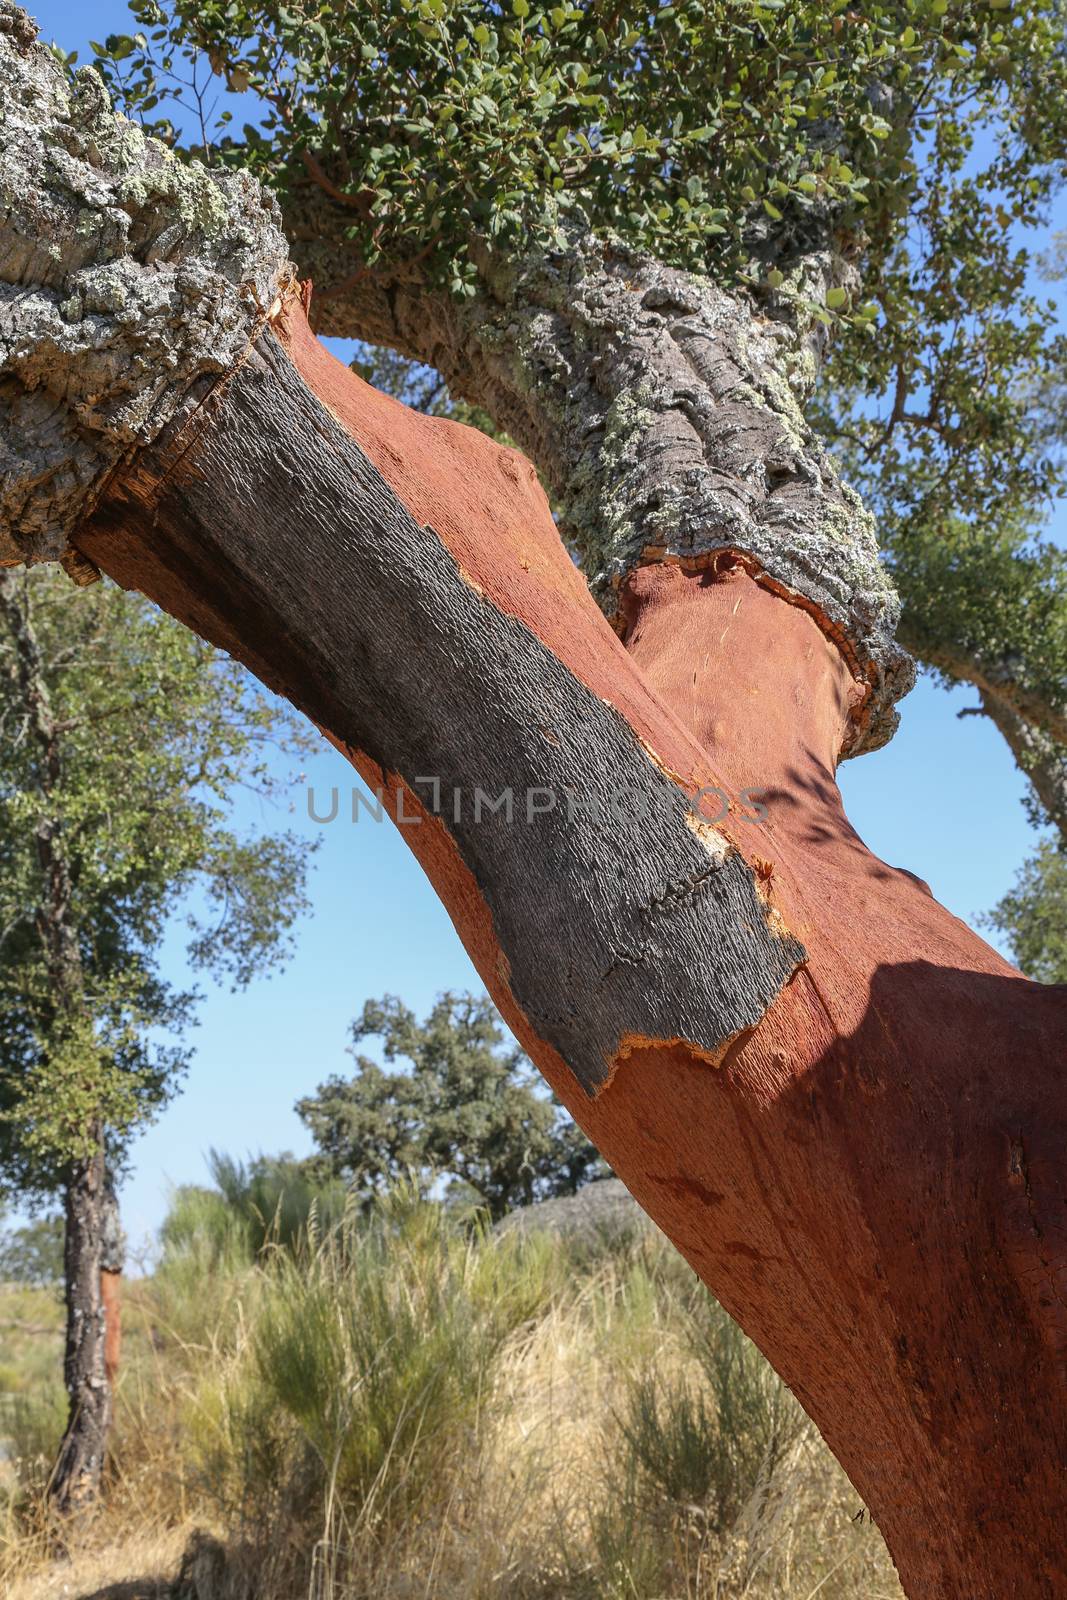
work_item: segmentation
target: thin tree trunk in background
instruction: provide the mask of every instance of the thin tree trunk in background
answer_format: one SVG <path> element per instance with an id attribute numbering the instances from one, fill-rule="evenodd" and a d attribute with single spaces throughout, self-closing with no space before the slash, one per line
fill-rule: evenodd
<path id="1" fill-rule="evenodd" d="M 69 1418 L 51 1482 L 51 1501 L 64 1514 L 83 1508 L 95 1498 L 100 1484 L 111 1420 L 111 1397 L 106 1366 L 106 1319 L 101 1280 L 101 1252 L 106 1194 L 105 1162 L 102 1144 L 92 1156 L 71 1163 L 65 1195 L 65 1279 L 66 1333 L 64 1377 L 69 1400 Z"/>
<path id="2" fill-rule="evenodd" d="M 106 1202 L 106 1172 L 102 1129 L 91 1129 L 88 1151 L 68 1163 L 65 1193 L 65 1381 L 68 1397 L 68 1421 L 49 1491 L 55 1508 L 65 1513 L 89 1502 L 98 1491 L 112 1409 L 104 1365 L 104 1315 L 101 1284 L 102 1227 Z M 48 1037 L 39 1041 L 42 1051 L 63 1049 L 80 1020 L 83 1007 L 83 972 L 73 909 L 73 887 L 64 843 L 60 798 L 62 778 L 62 732 L 55 717 L 24 575 L 0 571 L 0 608 L 14 641 L 16 666 L 26 724 L 37 751 L 37 781 L 41 804 L 35 831 L 41 882 L 35 923 L 46 953 L 53 1011 Z"/>

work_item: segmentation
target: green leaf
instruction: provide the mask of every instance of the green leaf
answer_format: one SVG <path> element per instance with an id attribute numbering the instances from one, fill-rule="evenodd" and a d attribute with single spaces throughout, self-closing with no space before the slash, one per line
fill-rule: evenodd
<path id="1" fill-rule="evenodd" d="M 132 55 L 135 48 L 135 42 L 129 35 L 108 35 L 105 42 L 107 54 L 115 61 L 121 61 Z"/>

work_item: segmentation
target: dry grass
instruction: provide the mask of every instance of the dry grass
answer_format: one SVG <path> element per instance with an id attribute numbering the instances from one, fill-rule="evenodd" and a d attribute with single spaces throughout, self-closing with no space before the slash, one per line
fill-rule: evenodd
<path id="1" fill-rule="evenodd" d="M 58 1560 L 33 1514 L 34 1464 L 21 1463 L 30 1492 L 8 1506 L 0 1579 L 13 1600 L 149 1600 L 624 1600 L 901 1600 L 889 1559 L 846 1480 L 767 1367 L 668 1247 L 648 1232 L 591 1252 L 544 1238 L 504 1240 L 459 1232 L 436 1208 L 402 1201 L 371 1225 L 355 1222 L 296 1257 L 286 1250 L 254 1264 L 202 1239 L 138 1289 L 127 1312 L 129 1356 L 120 1391 L 112 1476 L 105 1506 Z"/>
<path id="2" fill-rule="evenodd" d="M 88 1548 L 78 1547 L 68 1557 L 54 1556 L 34 1563 L 5 1590 L 6 1600 L 88 1600 L 169 1600 L 184 1551 L 197 1533 L 194 1525 L 186 1528 L 145 1526 L 117 1529 L 115 1542 L 109 1542 L 98 1535 L 91 1537 Z"/>

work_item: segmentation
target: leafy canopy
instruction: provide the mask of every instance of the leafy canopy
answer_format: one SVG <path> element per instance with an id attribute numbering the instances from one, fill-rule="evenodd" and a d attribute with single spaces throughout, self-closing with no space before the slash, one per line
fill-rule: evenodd
<path id="1" fill-rule="evenodd" d="M 514 1206 L 575 1190 L 603 1172 L 596 1152 L 553 1098 L 544 1093 L 534 1070 L 518 1047 L 504 1048 L 504 1030 L 488 998 L 445 993 L 422 1024 L 395 996 L 367 1002 L 352 1028 L 353 1045 L 379 1035 L 387 1065 L 406 1060 L 408 1070 L 385 1070 L 370 1058 L 356 1054 L 357 1073 L 348 1080 L 333 1076 L 295 1107 L 312 1134 L 323 1165 L 361 1192 L 381 1192 L 413 1173 L 428 1185 L 438 1174 L 448 1176 L 473 1193 L 495 1219 Z"/>
<path id="2" fill-rule="evenodd" d="M 127 107 L 151 118 L 184 89 L 169 75 L 192 46 L 232 88 L 261 96 L 264 113 L 216 150 L 221 159 L 258 163 L 282 187 L 298 178 L 304 149 L 327 167 L 337 196 L 368 224 L 352 219 L 353 246 L 368 261 L 427 253 L 460 291 L 472 279 L 471 236 L 524 245 L 568 217 L 687 267 L 735 276 L 747 273 L 755 246 L 785 220 L 800 237 L 832 209 L 838 231 L 864 235 L 879 256 L 924 184 L 916 160 L 916 138 L 937 129 L 939 168 L 960 171 L 969 153 L 968 127 L 997 115 L 1001 132 L 983 179 L 1001 189 L 1006 216 L 1029 220 L 1049 188 L 1046 165 L 1062 153 L 1064 67 L 1056 12 L 1041 3 L 1019 20 L 1001 4 L 906 0 L 851 9 L 845 0 L 695 0 L 674 4 L 534 5 L 528 0 L 375 0 L 365 5 L 134 0 L 141 31 L 106 43 Z"/>
<path id="3" fill-rule="evenodd" d="M 1067 366 L 1052 304 L 1033 290 L 1033 229 L 1044 222 L 1067 163 L 1067 51 L 1060 0 L 1015 9 L 1007 0 L 898 0 L 855 8 L 846 0 L 704 0 L 645 5 L 599 0 L 545 7 L 528 0 L 373 0 L 363 5 L 133 0 L 140 31 L 100 45 L 100 65 L 126 108 L 172 139 L 193 113 L 194 146 L 210 159 L 252 166 L 276 188 L 294 225 L 316 193 L 315 230 L 330 229 L 353 271 L 414 274 L 463 296 L 476 295 L 487 249 L 505 260 L 552 242 L 561 224 L 589 230 L 751 293 L 775 314 L 823 319 L 837 331 L 818 416 L 880 518 L 884 544 L 916 619 L 916 646 L 931 632 L 953 638 L 980 623 L 970 597 L 990 573 L 1020 557 L 994 641 L 1025 628 L 1034 637 L 1015 651 L 1035 693 L 1063 695 L 1063 579 L 1053 557 L 1032 545 L 1062 466 L 1033 405 Z M 231 121 L 209 126 L 206 80 L 177 81 L 207 71 L 233 92 L 220 117 L 253 108 L 239 139 Z M 946 609 L 944 575 L 956 579 L 972 561 L 968 593 Z M 1037 638 L 1044 616 L 1027 618 L 1027 596 L 1056 614 L 1055 636 Z M 804 270 L 811 253 L 833 259 L 828 273 Z"/>
<path id="4" fill-rule="evenodd" d="M 1013 887 L 987 918 L 988 924 L 1008 940 L 1018 964 L 1031 977 L 1041 982 L 1067 984 L 1067 852 L 1053 840 L 1045 840 L 1019 873 Z"/>
<path id="5" fill-rule="evenodd" d="M 95 1128 L 104 1128 L 111 1163 L 120 1163 L 130 1136 L 169 1099 L 190 1055 L 182 1037 L 194 1018 L 196 994 L 177 989 L 160 971 L 161 945 L 176 915 L 184 911 L 193 966 L 240 987 L 285 957 L 290 926 L 303 908 L 308 847 L 288 831 L 242 834 L 234 827 L 232 805 L 238 791 L 276 799 L 279 781 L 267 759 L 272 750 L 298 754 L 304 742 L 286 708 L 252 686 L 246 674 L 140 598 L 106 583 L 75 591 L 57 570 L 38 568 L 20 577 L 20 606 L 34 632 L 59 752 L 58 775 L 48 776 L 17 667 L 16 645 L 6 613 L 0 607 L 0 1187 L 43 1198 L 60 1187 L 67 1162 L 90 1153 Z M 59 1004 L 43 931 L 50 889 L 39 848 L 42 826 L 52 831 L 69 869 L 72 893 L 65 915 L 74 932 L 80 975 L 76 994 Z"/>

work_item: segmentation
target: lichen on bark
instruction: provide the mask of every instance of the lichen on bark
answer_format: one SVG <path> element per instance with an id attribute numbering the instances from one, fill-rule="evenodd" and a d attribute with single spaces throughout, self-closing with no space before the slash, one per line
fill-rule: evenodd
<path id="1" fill-rule="evenodd" d="M 807 605 L 837 638 L 872 688 L 850 754 L 885 742 L 896 726 L 895 700 L 911 685 L 911 663 L 893 640 L 900 606 L 879 556 L 872 517 L 845 483 L 802 414 L 818 366 L 809 331 L 763 314 L 704 278 L 588 240 L 490 277 L 497 299 L 472 310 L 475 338 L 494 372 L 503 362 L 521 368 L 536 426 L 552 429 L 559 470 L 553 486 L 595 592 L 610 612 L 628 572 L 646 559 L 691 559 L 729 548 L 751 557 L 759 573 Z M 506 424 L 523 443 L 531 430 L 518 397 L 505 406 Z"/>
<path id="2" fill-rule="evenodd" d="M 0 0 L 0 562 L 61 559 L 70 530 L 90 507 L 102 481 L 127 451 L 155 439 L 194 380 L 231 369 L 291 274 L 275 201 L 247 174 L 218 173 L 184 162 L 113 111 L 101 78 L 89 67 L 70 76 L 58 59 L 38 41 L 35 24 L 9 0 Z"/>
<path id="3" fill-rule="evenodd" d="M 772 298 L 762 310 L 706 278 L 663 265 L 568 225 L 552 245 L 513 259 L 485 249 L 474 299 L 451 299 L 412 279 L 385 294 L 389 328 L 359 328 L 438 365 L 456 392 L 480 401 L 534 458 L 554 493 L 600 604 L 615 614 L 627 573 L 646 559 L 699 560 L 724 550 L 739 551 L 755 574 L 813 613 L 838 643 L 866 692 L 843 755 L 878 746 L 896 727 L 894 703 L 911 684 L 910 662 L 894 641 L 898 602 L 879 558 L 871 518 L 839 476 L 801 411 L 821 360 L 821 329 Z M 157 437 L 193 381 L 232 370 L 292 274 L 274 203 L 247 174 L 223 174 L 182 162 L 113 111 L 100 78 L 89 68 L 70 77 L 11 0 L 0 0 L 0 201 L 0 561 L 56 559 L 117 461 Z M 836 257 L 809 263 L 817 278 L 837 273 Z M 347 303 L 338 295 L 331 315 L 343 318 Z"/>
<path id="4" fill-rule="evenodd" d="M 531 455 L 551 490 L 594 593 L 610 616 L 620 612 L 620 589 L 634 567 L 647 560 L 698 560 L 728 549 L 742 553 L 755 574 L 814 614 L 868 690 L 843 755 L 854 755 L 885 743 L 897 725 L 895 703 L 913 684 L 913 664 L 894 639 L 900 603 L 880 559 L 873 518 L 846 483 L 803 414 L 824 354 L 825 330 L 800 309 L 812 284 L 797 282 L 791 305 L 785 289 L 762 308 L 698 275 L 664 265 L 572 227 L 558 236 L 556 247 L 513 259 L 481 252 L 479 292 L 461 303 L 401 275 L 383 284 L 370 274 L 343 279 L 326 223 L 317 240 L 299 225 L 296 248 L 326 293 L 317 310 L 322 331 L 374 338 L 439 367 L 454 393 L 480 404 Z M 807 275 L 835 282 L 838 264 L 818 257 L 807 262 Z"/>

